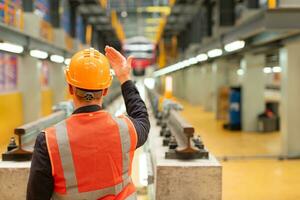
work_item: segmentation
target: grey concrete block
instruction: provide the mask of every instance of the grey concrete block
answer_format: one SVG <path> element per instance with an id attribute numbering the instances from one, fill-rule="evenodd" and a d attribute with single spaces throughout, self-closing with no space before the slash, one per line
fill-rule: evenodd
<path id="1" fill-rule="evenodd" d="M 29 173 L 30 166 L 30 162 L 18 162 L 0 161 L 0 195 L 1 199 L 6 200 L 22 200 L 26 199 L 26 192 Z"/>
<path id="2" fill-rule="evenodd" d="M 157 200 L 221 200 L 222 196 L 222 168 L 220 164 L 211 153 L 209 159 L 182 160 L 172 159 L 165 159 L 164 157 L 167 147 L 162 147 L 162 142 L 163 138 L 159 136 L 159 132 L 160 128 L 156 126 L 155 120 L 152 116 L 150 120 L 152 127 L 149 136 L 149 147 L 153 161 L 155 177 L 154 190 L 154 194 L 149 194 Z"/>

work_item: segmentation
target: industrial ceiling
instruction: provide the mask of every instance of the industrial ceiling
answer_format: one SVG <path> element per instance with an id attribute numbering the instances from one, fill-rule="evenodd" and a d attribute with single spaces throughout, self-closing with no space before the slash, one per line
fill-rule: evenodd
<path id="1" fill-rule="evenodd" d="M 125 36 L 125 38 L 129 38 L 137 36 L 143 36 L 155 42 L 157 42 L 158 37 L 163 35 L 167 36 L 177 34 L 186 28 L 187 24 L 190 23 L 197 12 L 202 0 L 179 0 L 175 1 L 165 0 L 115 0 L 105 1 L 105 5 L 103 5 L 103 1 L 99 0 L 70 0 L 70 2 L 77 6 L 77 10 L 84 18 L 86 24 L 91 24 L 95 30 L 109 41 L 115 41 L 119 39 L 112 25 L 111 18 L 111 13 L 116 12 L 119 21 L 122 25 Z"/>

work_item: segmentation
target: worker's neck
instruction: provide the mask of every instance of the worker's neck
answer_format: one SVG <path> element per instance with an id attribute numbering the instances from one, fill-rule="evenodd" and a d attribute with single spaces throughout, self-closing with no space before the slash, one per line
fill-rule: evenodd
<path id="1" fill-rule="evenodd" d="M 102 99 L 98 100 L 94 100 L 89 102 L 80 101 L 76 99 L 73 99 L 75 110 L 81 107 L 83 107 L 93 105 L 97 105 L 101 107 L 102 103 Z"/>

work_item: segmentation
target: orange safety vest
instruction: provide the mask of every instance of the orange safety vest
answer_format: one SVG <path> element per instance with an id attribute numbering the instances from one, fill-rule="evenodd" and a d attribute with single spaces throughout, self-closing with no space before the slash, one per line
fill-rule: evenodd
<path id="1" fill-rule="evenodd" d="M 107 111 L 96 111 L 98 112 L 76 114 L 65 120 L 50 128 L 46 129 L 45 133 L 47 145 L 52 167 L 52 174 L 54 178 L 54 192 L 52 198 L 54 200 L 137 200 L 135 188 L 131 180 L 131 167 L 137 142 L 137 136 L 136 131 L 130 119 L 124 116 L 118 117 L 112 117 Z"/>

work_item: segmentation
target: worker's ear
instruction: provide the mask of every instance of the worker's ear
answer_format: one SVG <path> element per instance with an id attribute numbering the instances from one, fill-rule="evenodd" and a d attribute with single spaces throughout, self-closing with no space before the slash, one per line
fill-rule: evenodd
<path id="1" fill-rule="evenodd" d="M 70 95 L 74 95 L 74 89 L 69 83 L 68 87 Z"/>
<path id="2" fill-rule="evenodd" d="M 107 88 L 103 90 L 103 96 L 106 96 L 108 93 L 108 88 Z"/>

